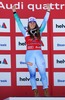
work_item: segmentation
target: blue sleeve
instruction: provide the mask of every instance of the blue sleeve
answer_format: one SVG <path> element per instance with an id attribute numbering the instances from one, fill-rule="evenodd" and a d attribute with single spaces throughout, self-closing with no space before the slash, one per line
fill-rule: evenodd
<path id="1" fill-rule="evenodd" d="M 40 27 L 40 33 L 41 35 L 44 30 L 46 25 L 49 18 L 50 13 L 48 12 L 46 12 L 46 14 L 44 18 Z"/>
<path id="2" fill-rule="evenodd" d="M 17 13 L 16 14 L 15 12 L 14 17 L 17 23 L 20 30 L 25 37 L 26 34 L 26 30 L 25 30 L 23 25 Z"/>

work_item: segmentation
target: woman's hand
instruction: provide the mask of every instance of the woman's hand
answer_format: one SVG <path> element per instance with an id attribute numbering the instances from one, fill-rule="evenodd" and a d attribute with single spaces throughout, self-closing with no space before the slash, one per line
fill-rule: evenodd
<path id="1" fill-rule="evenodd" d="M 12 10 L 14 12 L 16 12 L 16 7 L 17 6 L 13 5 Z"/>
<path id="2" fill-rule="evenodd" d="M 47 4 L 47 11 L 50 12 L 50 4 Z"/>

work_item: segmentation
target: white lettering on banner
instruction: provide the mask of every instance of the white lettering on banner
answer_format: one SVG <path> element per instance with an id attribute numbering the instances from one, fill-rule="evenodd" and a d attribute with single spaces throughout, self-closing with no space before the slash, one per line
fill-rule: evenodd
<path id="1" fill-rule="evenodd" d="M 46 10 L 47 8 L 46 9 L 46 4 L 28 4 L 26 8 L 27 8 L 32 11 L 39 10 Z M 65 4 L 61 4 L 57 3 L 53 4 L 54 3 L 50 3 L 51 10 L 55 10 L 53 9 L 59 10 L 63 10 L 65 8 Z M 13 4 L 6 4 L 8 3 L 4 4 L 3 2 L 0 2 L 0 8 L 3 9 L 12 9 Z M 16 9 L 22 9 L 23 11 L 24 7 L 24 2 L 19 2 L 13 5 L 16 5 Z"/>
<path id="2" fill-rule="evenodd" d="M 13 4 L 8 4 L 4 5 L 3 2 L 0 2 L 0 8 L 5 9 L 12 9 Z M 14 5 L 16 5 L 16 9 L 23 9 L 24 5 L 23 7 L 23 2 L 18 2 L 18 3 Z"/>
<path id="3" fill-rule="evenodd" d="M 54 86 L 65 86 L 65 72 L 54 72 Z"/>
<path id="4" fill-rule="evenodd" d="M 11 86 L 11 73 L 9 72 L 0 72 L 0 86 Z M 4 76 L 5 76 L 5 77 L 4 78 Z"/>
<path id="5" fill-rule="evenodd" d="M 53 58 L 54 56 L 54 68 L 65 68 L 65 54 L 54 54 Z"/>
<path id="6" fill-rule="evenodd" d="M 16 80 L 17 84 L 16 82 L 17 86 L 31 86 L 30 81 L 30 77 L 29 72 L 17 72 L 16 76 L 17 74 L 16 78 L 17 76 L 17 82 Z M 36 72 L 36 79 L 38 87 L 39 85 L 42 86 L 42 84 L 39 72 Z M 47 76 L 48 79 L 48 72 L 46 72 Z"/>
<path id="7" fill-rule="evenodd" d="M 58 32 L 60 33 L 63 32 L 65 33 L 65 19 L 53 19 L 53 32 L 59 33 Z"/>
<path id="8" fill-rule="evenodd" d="M 46 4 L 29 4 L 28 7 L 28 9 L 34 11 L 35 9 L 38 10 L 44 9 L 44 10 L 48 9 L 46 8 Z"/>
<path id="9" fill-rule="evenodd" d="M 53 50 L 65 50 L 65 37 L 61 36 L 62 37 L 57 36 L 59 37 L 53 37 Z"/>

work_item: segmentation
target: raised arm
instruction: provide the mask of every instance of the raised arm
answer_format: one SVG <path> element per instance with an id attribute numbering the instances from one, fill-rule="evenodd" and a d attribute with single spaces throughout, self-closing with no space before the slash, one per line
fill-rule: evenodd
<path id="1" fill-rule="evenodd" d="M 12 9 L 14 16 L 15 19 L 17 23 L 20 30 L 25 37 L 26 34 L 26 30 L 25 30 L 23 25 L 17 13 L 16 12 L 16 7 L 15 4 L 12 8 Z"/>
<path id="2" fill-rule="evenodd" d="M 40 33 L 41 35 L 44 30 L 46 25 L 49 18 L 50 12 L 50 4 L 47 4 L 47 11 L 44 18 L 40 27 Z"/>

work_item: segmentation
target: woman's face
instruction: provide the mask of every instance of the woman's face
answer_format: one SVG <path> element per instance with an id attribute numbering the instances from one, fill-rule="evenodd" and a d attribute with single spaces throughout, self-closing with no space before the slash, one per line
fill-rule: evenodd
<path id="1" fill-rule="evenodd" d="M 30 29 L 34 29 L 36 26 L 36 22 L 29 22 L 29 27 Z"/>

